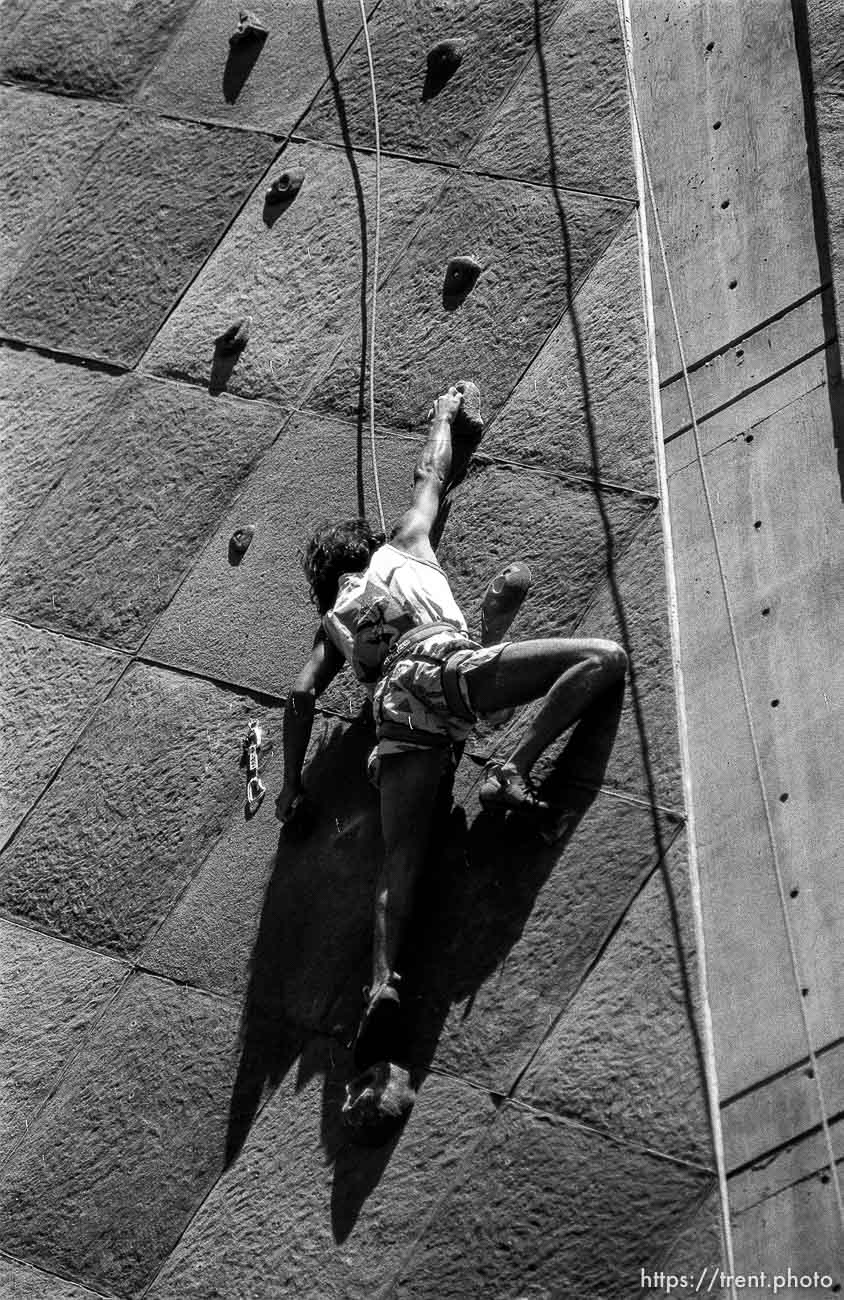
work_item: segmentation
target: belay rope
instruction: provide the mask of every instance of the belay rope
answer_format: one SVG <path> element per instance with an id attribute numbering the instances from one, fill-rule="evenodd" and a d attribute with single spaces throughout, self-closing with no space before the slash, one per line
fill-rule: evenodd
<path id="1" fill-rule="evenodd" d="M 377 297 L 380 254 L 381 220 L 381 159 L 380 124 L 374 68 L 365 4 L 365 0 L 359 0 L 369 71 L 374 121 L 375 147 L 375 221 L 373 271 L 369 332 L 369 413 L 371 461 L 376 500 L 382 533 L 386 533 L 386 525 L 381 496 L 377 460 L 375 429 L 375 366 Z"/>

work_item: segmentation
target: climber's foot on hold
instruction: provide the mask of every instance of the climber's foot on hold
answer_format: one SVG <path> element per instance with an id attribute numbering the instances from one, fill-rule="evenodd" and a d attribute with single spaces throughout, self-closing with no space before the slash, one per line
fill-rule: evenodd
<path id="1" fill-rule="evenodd" d="M 381 1145 L 395 1136 L 407 1118 L 416 1100 L 416 1093 L 411 1084 L 408 1070 L 387 1060 L 382 1060 L 372 1065 L 346 1085 L 346 1095 L 341 1114 L 342 1121 L 352 1140 L 362 1145 L 373 1146 Z"/>
<path id="2" fill-rule="evenodd" d="M 480 442 L 484 429 L 484 422 L 481 415 L 481 398 L 478 386 L 472 380 L 460 380 L 456 382 L 455 387 L 462 395 L 462 401 L 454 420 L 453 431 L 455 435 L 467 436 L 476 442 Z"/>
<path id="3" fill-rule="evenodd" d="M 549 805 L 538 797 L 530 781 L 513 768 L 509 767 L 505 764 L 489 764 L 485 770 L 484 777 L 479 790 L 479 799 L 484 809 L 488 811 L 512 812 L 522 814 L 546 814 L 549 810 Z"/>

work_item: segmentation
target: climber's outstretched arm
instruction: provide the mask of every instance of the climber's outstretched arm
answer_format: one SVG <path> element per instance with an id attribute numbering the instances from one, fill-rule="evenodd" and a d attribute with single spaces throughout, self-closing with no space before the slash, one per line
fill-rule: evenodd
<path id="1" fill-rule="evenodd" d="M 450 478 L 452 462 L 452 423 L 460 407 L 462 395 L 456 387 L 451 386 L 446 393 L 437 398 L 433 406 L 428 437 L 414 469 L 414 486 L 411 506 L 402 517 L 390 537 L 391 544 L 421 559 L 437 562 L 429 539 L 442 499 Z"/>
<path id="2" fill-rule="evenodd" d="M 289 812 L 296 798 L 303 793 L 302 770 L 312 730 L 316 700 L 345 665 L 340 652 L 326 636 L 321 625 L 316 634 L 312 651 L 289 692 L 285 707 L 283 742 L 284 760 L 284 778 L 283 787 L 277 801 L 277 815 L 282 821 Z"/>

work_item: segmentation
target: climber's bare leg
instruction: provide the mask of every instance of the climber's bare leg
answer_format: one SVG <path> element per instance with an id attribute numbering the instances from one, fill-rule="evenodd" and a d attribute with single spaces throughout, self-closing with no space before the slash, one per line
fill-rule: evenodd
<path id="1" fill-rule="evenodd" d="M 627 660 L 624 651 L 613 641 L 597 639 L 546 638 L 506 645 L 495 661 L 474 671 L 467 681 L 470 699 L 476 711 L 483 714 L 517 706 L 544 697 L 542 706 L 530 722 L 522 739 L 505 760 L 503 768 L 525 779 L 541 753 L 585 712 L 599 696 L 624 676 Z"/>
<path id="2" fill-rule="evenodd" d="M 384 863 L 376 888 L 372 983 L 373 989 L 395 972 L 400 949 L 411 913 L 416 883 L 426 855 L 439 784 L 447 761 L 447 750 L 418 747 L 418 750 L 384 756 L 381 760 L 380 775 L 381 817 L 385 851 Z"/>

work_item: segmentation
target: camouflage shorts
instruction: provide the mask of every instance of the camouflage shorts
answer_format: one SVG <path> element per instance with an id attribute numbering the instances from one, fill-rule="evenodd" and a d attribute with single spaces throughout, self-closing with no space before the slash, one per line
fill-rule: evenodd
<path id="1" fill-rule="evenodd" d="M 503 647 L 499 645 L 483 648 L 458 629 L 449 625 L 435 624 L 429 629 L 416 629 L 401 639 L 386 661 L 382 675 L 374 691 L 373 704 L 379 755 L 425 746 L 441 747 L 465 742 L 477 718 L 470 699 L 468 684 L 474 671 L 496 659 Z"/>

